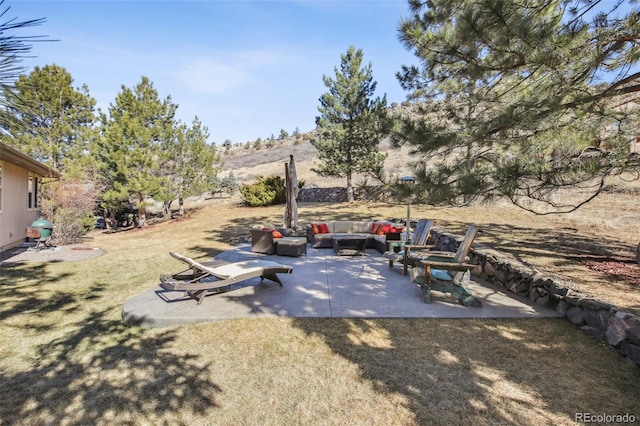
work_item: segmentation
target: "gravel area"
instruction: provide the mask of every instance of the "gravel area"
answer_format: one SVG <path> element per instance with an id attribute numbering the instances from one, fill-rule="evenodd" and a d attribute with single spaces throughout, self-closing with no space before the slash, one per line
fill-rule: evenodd
<path id="1" fill-rule="evenodd" d="M 23 247 L 19 247 L 0 252 L 0 263 L 14 263 L 37 262 L 81 261 L 91 259 L 102 255 L 105 253 L 102 249 L 87 246 L 83 244 L 73 244 L 63 246 L 43 249 L 36 251 Z"/>

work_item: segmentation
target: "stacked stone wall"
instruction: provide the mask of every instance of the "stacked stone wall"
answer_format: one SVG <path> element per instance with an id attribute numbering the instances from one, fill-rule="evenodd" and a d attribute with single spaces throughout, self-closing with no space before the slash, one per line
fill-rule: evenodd
<path id="1" fill-rule="evenodd" d="M 333 203 L 340 202 L 346 202 L 347 198 L 347 191 L 345 187 L 313 188 L 305 188 L 300 189 L 297 199 L 298 202 L 329 202 Z M 383 198 L 382 189 L 380 186 L 371 186 L 368 191 L 359 187 L 354 187 L 354 200 L 359 201 L 368 201 L 375 199 Z"/>
<path id="2" fill-rule="evenodd" d="M 299 192 L 297 199 L 298 202 L 345 202 L 347 199 L 347 193 L 346 188 L 338 187 L 333 187 L 329 188 L 302 188 Z"/>
<path id="3" fill-rule="evenodd" d="M 518 260 L 512 255 L 500 252 L 475 242 L 470 253 L 470 263 L 478 265 L 470 272 L 473 276 L 516 294 L 523 296 L 536 305 L 554 309 L 568 320 L 590 335 L 606 343 L 616 352 L 630 362 L 640 366 L 640 317 L 599 299 L 572 289 L 566 281 L 550 273 L 538 271 Z M 435 228 L 431 234 L 432 243 L 436 243 L 437 250 L 456 251 L 463 237 Z"/>

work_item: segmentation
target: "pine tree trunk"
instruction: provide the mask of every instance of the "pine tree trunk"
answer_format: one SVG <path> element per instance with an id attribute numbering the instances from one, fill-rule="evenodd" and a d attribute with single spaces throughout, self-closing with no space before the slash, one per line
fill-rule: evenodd
<path id="1" fill-rule="evenodd" d="M 140 196 L 139 199 L 140 203 L 140 207 L 138 209 L 138 219 L 139 217 L 138 227 L 142 228 L 146 226 L 146 209 L 144 205 L 144 197 Z"/>
<path id="2" fill-rule="evenodd" d="M 115 224 L 115 209 L 107 208 L 105 211 L 105 221 L 106 229 L 110 231 L 113 227 L 114 222 Z"/>
<path id="3" fill-rule="evenodd" d="M 171 214 L 171 207 L 172 201 L 164 201 L 163 204 L 163 215 L 165 219 L 166 219 L 170 218 Z"/>
<path id="4" fill-rule="evenodd" d="M 184 218 L 184 199 L 182 198 L 180 198 L 178 199 L 179 203 L 179 214 L 181 218 Z"/>
<path id="5" fill-rule="evenodd" d="M 354 194 L 353 190 L 352 179 L 351 175 L 348 175 L 347 178 L 347 202 L 352 203 L 354 200 Z"/>

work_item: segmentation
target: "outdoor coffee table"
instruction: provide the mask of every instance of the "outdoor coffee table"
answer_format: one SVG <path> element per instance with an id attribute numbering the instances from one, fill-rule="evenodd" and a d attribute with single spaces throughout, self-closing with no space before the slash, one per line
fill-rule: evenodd
<path id="1" fill-rule="evenodd" d="M 332 236 L 333 249 L 336 255 L 352 256 L 357 255 L 363 256 L 367 254 L 365 250 L 368 238 L 364 236 L 352 234 L 336 234 Z"/>

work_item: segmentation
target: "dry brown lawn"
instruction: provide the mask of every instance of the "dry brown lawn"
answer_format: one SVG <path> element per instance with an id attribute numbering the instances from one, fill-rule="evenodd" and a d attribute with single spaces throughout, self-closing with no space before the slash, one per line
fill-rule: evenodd
<path id="1" fill-rule="evenodd" d="M 284 207 L 238 208 L 233 202 L 213 200 L 196 208 L 189 219 L 158 224 L 142 230 L 111 234 L 95 233 L 87 244 L 105 249 L 106 255 L 81 262 L 2 264 L 0 271 L 0 424 L 239 424 L 340 424 L 402 425 L 443 424 L 574 424 L 575 413 L 633 414 L 640 420 L 640 368 L 626 364 L 605 346 L 563 319 L 491 320 L 381 319 L 244 319 L 159 329 L 141 329 L 121 323 L 121 305 L 129 298 L 156 285 L 158 274 L 175 271 L 182 266 L 167 254 L 171 249 L 202 260 L 230 247 L 253 223 L 280 223 Z M 413 207 L 413 217 L 434 218 L 442 228 L 461 233 L 472 222 L 482 229 L 479 241 L 510 252 L 524 261 L 576 280 L 578 285 L 628 309 L 639 309 L 638 282 L 621 275 L 616 277 L 588 266 L 583 256 L 630 259 L 637 243 L 637 208 L 631 199 L 627 204 L 606 197 L 579 214 L 561 217 L 535 217 L 506 205 L 460 209 Z M 313 205 L 300 205 L 301 220 L 403 217 L 407 209 L 401 205 L 365 204 Z"/>

